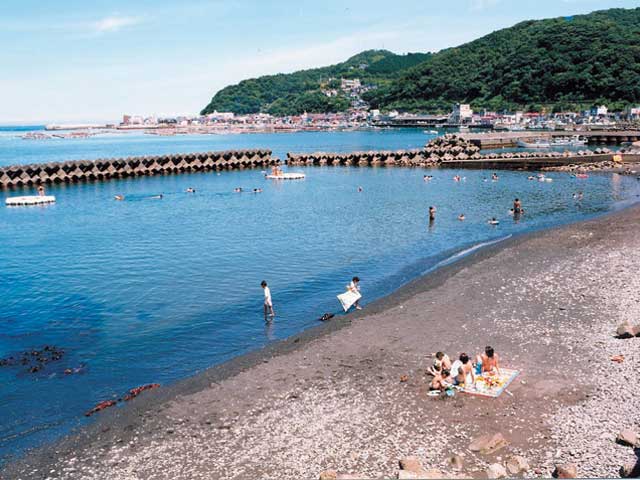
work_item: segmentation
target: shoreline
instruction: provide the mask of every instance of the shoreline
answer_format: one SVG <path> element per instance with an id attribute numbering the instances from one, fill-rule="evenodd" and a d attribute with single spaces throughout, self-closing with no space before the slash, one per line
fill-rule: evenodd
<path id="1" fill-rule="evenodd" d="M 21 458 L 9 461 L 4 467 L 5 478 L 45 478 L 45 472 L 55 463 L 54 459 L 75 457 L 76 452 L 94 448 L 105 448 L 109 445 L 129 445 L 138 441 L 139 435 L 132 426 L 141 427 L 148 432 L 167 428 L 166 418 L 160 418 L 159 412 L 169 410 L 186 398 L 217 388 L 222 384 L 230 382 L 242 375 L 250 375 L 260 368 L 269 368 L 270 362 L 281 360 L 291 354 L 301 354 L 312 347 L 315 341 L 327 341 L 333 334 L 345 336 L 345 331 L 356 325 L 362 327 L 365 319 L 387 314 L 393 310 L 402 309 L 404 303 L 410 302 L 416 297 L 436 290 L 446 285 L 448 281 L 488 260 L 525 244 L 560 235 L 569 235 L 572 231 L 593 227 L 598 228 L 608 223 L 614 223 L 627 216 L 639 216 L 640 206 L 634 204 L 591 219 L 513 236 L 475 250 L 452 262 L 439 267 L 407 283 L 394 292 L 367 305 L 363 311 L 337 317 L 333 320 L 311 328 L 258 350 L 240 356 L 219 365 L 215 365 L 190 377 L 152 392 L 146 392 L 123 408 L 104 411 L 96 421 L 48 445 L 25 452 Z M 231 430 L 230 426 L 218 423 L 215 428 L 222 431 Z M 61 471 L 59 477 L 55 474 L 52 478 L 66 478 Z M 570 397 L 581 396 L 574 392 Z M 34 475 L 25 477 L 28 471 Z"/>

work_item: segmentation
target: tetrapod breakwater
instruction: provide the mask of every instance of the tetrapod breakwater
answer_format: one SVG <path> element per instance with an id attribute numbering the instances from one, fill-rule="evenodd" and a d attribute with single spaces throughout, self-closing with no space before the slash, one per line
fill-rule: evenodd
<path id="1" fill-rule="evenodd" d="M 90 160 L 79 160 L 38 164 L 16 165 L 0 168 L 0 188 L 10 188 L 58 183 L 72 183 L 86 181 L 100 181 L 130 177 L 197 172 L 257 168 L 265 168 L 269 166 L 279 164 L 280 160 L 271 156 L 271 150 L 265 149 L 192 153 Z"/>

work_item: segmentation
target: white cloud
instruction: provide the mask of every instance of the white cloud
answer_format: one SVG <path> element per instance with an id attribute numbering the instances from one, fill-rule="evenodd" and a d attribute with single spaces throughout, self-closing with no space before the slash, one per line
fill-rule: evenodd
<path id="1" fill-rule="evenodd" d="M 140 19 L 135 17 L 115 16 L 109 16 L 90 24 L 90 27 L 97 33 L 116 32 L 126 27 L 135 25 L 140 23 Z"/>
<path id="2" fill-rule="evenodd" d="M 483 11 L 489 9 L 496 6 L 499 2 L 499 0 L 470 0 L 470 7 L 471 11 L 476 11 L 474 12 Z"/>

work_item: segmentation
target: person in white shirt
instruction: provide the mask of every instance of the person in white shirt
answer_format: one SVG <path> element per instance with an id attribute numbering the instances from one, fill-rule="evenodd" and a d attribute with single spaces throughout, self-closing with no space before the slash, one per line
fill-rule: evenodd
<path id="1" fill-rule="evenodd" d="M 271 293 L 266 281 L 262 280 L 261 285 L 264 291 L 264 311 L 265 321 L 267 321 L 267 317 L 275 317 L 275 314 L 272 303 Z"/>
<path id="2" fill-rule="evenodd" d="M 347 289 L 354 293 L 360 293 L 359 284 L 360 279 L 356 276 L 354 276 Z M 362 308 L 359 303 L 358 299 L 354 304 L 355 308 L 358 310 L 362 310 Z"/>

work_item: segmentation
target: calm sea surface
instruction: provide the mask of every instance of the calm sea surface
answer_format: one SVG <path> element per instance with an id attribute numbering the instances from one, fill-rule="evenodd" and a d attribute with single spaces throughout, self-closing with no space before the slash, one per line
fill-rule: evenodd
<path id="1" fill-rule="evenodd" d="M 580 180 L 564 174 L 549 174 L 553 182 L 529 181 L 526 173 L 502 172 L 499 181 L 492 182 L 488 171 L 433 170 L 434 180 L 425 184 L 422 169 L 326 168 L 294 168 L 307 174 L 306 180 L 277 183 L 266 181 L 258 171 L 188 174 L 52 187 L 47 190 L 57 196 L 57 204 L 45 207 L 4 208 L 5 191 L 0 194 L 0 358 L 52 345 L 64 350 L 63 359 L 47 364 L 43 370 L 32 374 L 22 365 L 0 367 L 0 458 L 6 460 L 28 448 L 54 439 L 86 421 L 83 413 L 101 400 L 121 397 L 129 389 L 148 382 L 167 384 L 317 324 L 318 316 L 340 309 L 336 296 L 354 274 L 360 276 L 365 303 L 387 294 L 460 251 L 493 240 L 528 231 L 593 217 L 637 200 L 638 181 L 617 175 L 595 174 Z M 79 140 L 25 141 L 6 129 L 0 132 L 0 164 L 241 148 L 267 147 L 283 159 L 287 151 L 340 151 L 421 147 L 428 137 L 420 131 L 405 131 L 157 137 L 146 135 L 108 135 Z M 260 280 L 268 280 L 278 316 L 270 326 L 263 322 Z M 521 198 L 527 213 L 518 223 L 507 213 L 515 196 Z M 426 220 L 428 205 L 437 206 L 437 219 L 431 227 Z M 232 193 L 235 187 L 262 188 L 264 193 Z M 497 227 L 486 224 L 494 215 L 502 222 Z M 451 178 L 458 172 L 467 179 L 457 184 Z M 577 191 L 585 193 L 581 201 L 572 197 Z M 116 194 L 125 195 L 126 201 L 113 201 Z M 183 193 L 188 186 L 197 189 L 195 194 Z M 467 221 L 456 219 L 464 211 Z M 162 193 L 162 201 L 150 197 Z"/>

